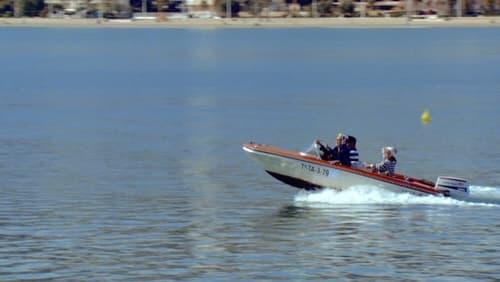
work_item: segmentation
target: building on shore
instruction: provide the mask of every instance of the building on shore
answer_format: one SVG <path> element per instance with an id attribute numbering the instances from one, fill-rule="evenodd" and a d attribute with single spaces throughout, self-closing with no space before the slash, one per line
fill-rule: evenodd
<path id="1" fill-rule="evenodd" d="M 364 17 L 439 16 L 443 17 L 456 16 L 500 15 L 500 0 L 227 0 L 0 0 L 0 16 L 33 16 L 56 17 L 64 16 L 81 17 L 97 17 L 101 16 L 110 17 L 131 17 L 133 12 L 154 13 L 160 12 L 167 13 L 184 13 L 189 12 L 191 16 L 203 16 L 208 12 L 222 16 L 239 17 Z"/>

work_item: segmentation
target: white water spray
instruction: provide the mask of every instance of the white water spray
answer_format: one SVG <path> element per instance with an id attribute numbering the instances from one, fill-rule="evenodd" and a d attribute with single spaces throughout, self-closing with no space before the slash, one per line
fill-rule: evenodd
<path id="1" fill-rule="evenodd" d="M 474 186 L 470 186 L 471 194 L 471 198 L 475 200 L 472 202 L 461 201 L 451 198 L 436 196 L 417 196 L 407 193 L 395 193 L 372 186 L 361 185 L 351 187 L 341 191 L 337 191 L 330 189 L 326 189 L 316 192 L 309 192 L 301 191 L 295 197 L 295 202 L 301 203 L 324 204 L 364 204 L 415 205 L 444 205 L 467 206 L 474 205 L 500 207 L 500 189 L 492 187 Z"/>

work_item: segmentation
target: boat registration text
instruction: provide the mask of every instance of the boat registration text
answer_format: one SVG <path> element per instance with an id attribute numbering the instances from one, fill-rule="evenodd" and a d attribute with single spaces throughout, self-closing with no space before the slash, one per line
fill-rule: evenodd
<path id="1" fill-rule="evenodd" d="M 317 175 L 329 176 L 329 169 L 316 166 L 306 163 L 301 163 L 301 169 L 309 172 L 319 174 Z"/>

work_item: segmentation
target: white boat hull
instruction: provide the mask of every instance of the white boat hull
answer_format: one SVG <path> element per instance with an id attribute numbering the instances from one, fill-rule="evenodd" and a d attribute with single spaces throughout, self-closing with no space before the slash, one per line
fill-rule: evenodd
<path id="1" fill-rule="evenodd" d="M 428 195 L 428 193 L 417 191 L 389 183 L 356 175 L 348 172 L 327 166 L 321 165 L 303 160 L 297 160 L 270 154 L 254 151 L 248 148 L 243 149 L 261 164 L 266 171 L 283 182 L 287 176 L 290 182 L 296 181 L 303 182 L 304 189 L 308 189 L 307 183 L 311 184 L 309 189 L 322 188 L 330 188 L 340 190 L 359 185 L 366 185 L 373 186 L 394 192 L 405 193 L 409 193 L 419 195 Z"/>
<path id="2" fill-rule="evenodd" d="M 285 183 L 299 188 L 308 190 L 322 188 L 328 188 L 340 190 L 359 185 L 367 185 L 376 187 L 398 193 L 408 193 L 416 195 L 443 195 L 448 196 L 450 194 L 434 188 L 434 183 L 420 179 L 416 179 L 402 175 L 389 176 L 372 172 L 365 169 L 352 168 L 334 164 L 319 159 L 314 156 L 301 154 L 297 152 L 290 151 L 270 146 L 251 143 L 243 145 L 243 149 L 253 158 L 270 174 L 277 179 Z M 461 195 L 457 195 L 462 199 Z"/>

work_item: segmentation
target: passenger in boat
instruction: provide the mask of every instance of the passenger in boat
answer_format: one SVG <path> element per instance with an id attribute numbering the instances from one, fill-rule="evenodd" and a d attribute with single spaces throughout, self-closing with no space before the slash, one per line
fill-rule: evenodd
<path id="1" fill-rule="evenodd" d="M 359 161 L 359 154 L 356 147 L 356 143 L 357 141 L 355 137 L 349 135 L 347 138 L 346 145 L 349 153 L 349 157 L 350 165 L 357 168 L 362 167 L 362 165 Z"/>
<path id="2" fill-rule="evenodd" d="M 379 173 L 384 173 L 391 176 L 394 175 L 395 171 L 395 167 L 397 163 L 396 157 L 395 157 L 397 153 L 397 149 L 393 147 L 385 147 L 381 149 L 383 154 L 384 159 L 383 161 L 377 164 L 372 165 L 368 166 L 375 171 L 381 172 Z"/>

